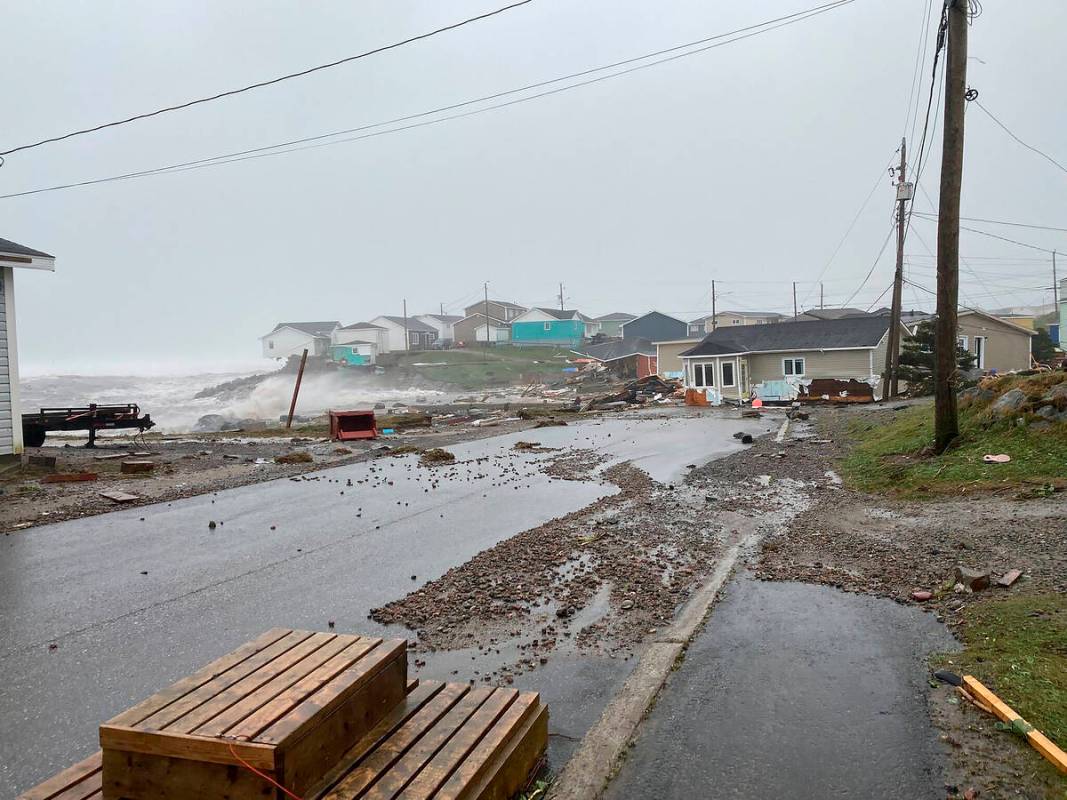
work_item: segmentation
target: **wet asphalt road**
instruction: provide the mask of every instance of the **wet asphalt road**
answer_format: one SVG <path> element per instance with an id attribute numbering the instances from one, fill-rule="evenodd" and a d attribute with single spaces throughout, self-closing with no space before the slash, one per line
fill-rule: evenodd
<path id="1" fill-rule="evenodd" d="M 954 639 L 930 616 L 887 600 L 848 594 L 826 587 L 792 583 L 761 583 L 742 575 L 730 585 L 703 632 L 694 640 L 680 669 L 671 676 L 606 796 L 609 800 L 642 797 L 691 800 L 700 797 L 796 800 L 891 797 L 913 800 L 944 798 L 940 747 L 926 712 L 924 653 L 954 648 Z"/>
<path id="2" fill-rule="evenodd" d="M 504 538 L 586 505 L 612 489 L 599 484 L 550 479 L 536 470 L 537 456 L 513 454 L 508 448 L 519 439 L 535 439 L 547 445 L 592 448 L 637 463 L 661 481 L 678 480 L 686 467 L 738 449 L 733 431 L 763 432 L 768 425 L 711 417 L 640 421 L 618 419 L 512 434 L 450 447 L 460 460 L 491 456 L 488 462 L 457 465 L 454 476 L 431 489 L 428 474 L 410 456 L 319 471 L 311 481 L 277 480 L 178 501 L 54 524 L 3 537 L 0 545 L 0 796 L 11 796 L 95 750 L 97 724 L 273 626 L 324 630 L 333 619 L 339 632 L 405 636 L 406 630 L 386 629 L 367 619 L 369 609 L 400 597 Z M 523 677 L 521 687 L 541 689 L 553 710 L 554 752 L 567 753 L 572 738 L 583 735 L 631 664 L 564 657 Z M 209 519 L 223 524 L 209 531 Z"/>

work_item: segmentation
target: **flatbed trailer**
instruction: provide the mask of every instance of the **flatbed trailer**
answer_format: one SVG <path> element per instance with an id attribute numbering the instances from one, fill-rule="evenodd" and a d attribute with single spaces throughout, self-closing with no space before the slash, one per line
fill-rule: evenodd
<path id="1" fill-rule="evenodd" d="M 39 447 L 43 445 L 48 432 L 89 430 L 89 440 L 85 447 L 94 448 L 97 430 L 136 429 L 142 433 L 156 425 L 147 413 L 141 417 L 138 404 L 101 405 L 91 404 L 82 407 L 65 407 L 41 408 L 39 413 L 22 414 L 23 444 L 29 447 Z"/>

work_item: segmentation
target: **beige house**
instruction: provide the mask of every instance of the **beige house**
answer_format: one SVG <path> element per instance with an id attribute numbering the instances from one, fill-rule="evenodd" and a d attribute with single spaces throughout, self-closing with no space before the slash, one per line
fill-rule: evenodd
<path id="1" fill-rule="evenodd" d="M 678 340 L 655 342 L 657 353 L 658 374 L 666 378 L 682 378 L 685 369 L 681 354 L 695 347 L 700 342 L 702 338 L 688 338 Z"/>
<path id="2" fill-rule="evenodd" d="M 975 368 L 988 372 L 994 370 L 998 372 L 1019 371 L 1028 369 L 1032 366 L 1031 343 L 1036 331 L 1023 325 L 976 310 L 961 310 L 958 314 L 958 342 L 961 348 L 975 356 Z M 909 332 L 914 333 L 922 319 L 907 322 Z M 935 315 L 930 315 L 924 319 L 933 319 Z"/>
<path id="3" fill-rule="evenodd" d="M 785 315 L 774 312 L 746 311 L 722 311 L 712 315 L 708 315 L 689 322 L 689 335 L 695 337 L 700 337 L 719 328 L 743 325 L 753 325 L 772 324 L 783 320 Z"/>
<path id="4" fill-rule="evenodd" d="M 683 376 L 685 388 L 718 390 L 724 398 L 747 398 L 755 385 L 770 381 L 784 381 L 795 384 L 805 384 L 815 378 L 843 380 L 854 379 L 869 384 L 876 392 L 884 366 L 890 321 L 888 317 L 863 316 L 828 320 L 816 320 L 718 329 L 678 356 L 684 365 Z"/>

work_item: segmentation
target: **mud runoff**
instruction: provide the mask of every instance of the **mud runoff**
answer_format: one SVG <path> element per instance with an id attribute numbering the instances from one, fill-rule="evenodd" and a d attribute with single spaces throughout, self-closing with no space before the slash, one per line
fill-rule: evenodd
<path id="1" fill-rule="evenodd" d="M 427 653 L 444 650 L 468 652 L 483 664 L 476 678 L 482 682 L 510 684 L 516 676 L 544 666 L 557 654 L 577 653 L 629 660 L 643 638 L 669 623 L 678 608 L 714 568 L 725 543 L 737 539 L 739 527 L 755 524 L 771 528 L 806 507 L 801 484 L 782 482 L 771 488 L 757 480 L 734 483 L 709 495 L 702 480 L 687 479 L 679 485 L 660 484 L 628 462 L 605 467 L 606 457 L 588 450 L 567 451 L 542 463 L 542 471 L 555 477 L 576 480 L 602 480 L 618 491 L 581 509 L 509 538 L 398 600 L 371 611 L 370 617 L 381 624 L 401 624 L 417 633 L 415 667 L 423 666 Z"/>

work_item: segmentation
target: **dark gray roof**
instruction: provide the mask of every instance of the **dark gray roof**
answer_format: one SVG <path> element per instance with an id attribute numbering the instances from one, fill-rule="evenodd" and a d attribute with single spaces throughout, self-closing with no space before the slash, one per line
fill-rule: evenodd
<path id="1" fill-rule="evenodd" d="M 536 307 L 530 310 L 540 311 L 561 320 L 570 320 L 583 317 L 577 310 L 566 310 L 540 307 Z"/>
<path id="2" fill-rule="evenodd" d="M 11 254 L 32 257 L 53 258 L 55 257 L 44 252 L 27 247 L 6 239 L 0 238 L 0 252 Z"/>
<path id="3" fill-rule="evenodd" d="M 386 330 L 382 327 L 369 322 L 357 322 L 342 327 L 341 330 L 366 329 L 371 329 Z"/>
<path id="4" fill-rule="evenodd" d="M 433 318 L 444 323 L 451 324 L 462 320 L 464 317 L 452 315 L 434 314 L 424 314 L 420 316 Z"/>
<path id="5" fill-rule="evenodd" d="M 337 321 L 315 321 L 311 322 L 282 322 L 278 323 L 272 332 L 284 327 L 291 327 L 314 336 L 329 336 L 334 329 L 338 327 L 340 323 Z"/>
<path id="6" fill-rule="evenodd" d="M 843 307 L 841 308 L 809 309 L 801 312 L 800 316 L 805 317 L 823 320 L 868 316 L 867 312 L 857 308 Z"/>
<path id="7" fill-rule="evenodd" d="M 657 353 L 657 349 L 649 340 L 642 338 L 630 338 L 617 340 L 601 344 L 589 346 L 571 351 L 602 362 L 610 361 L 628 357 L 638 354 L 654 357 Z"/>
<path id="8" fill-rule="evenodd" d="M 595 318 L 595 321 L 628 321 L 636 318 L 636 315 L 629 314 L 624 312 L 613 312 Z"/>
<path id="9" fill-rule="evenodd" d="M 404 316 L 381 315 L 380 318 L 388 320 L 401 327 L 406 327 L 408 331 L 415 331 L 437 333 L 437 329 L 413 317 L 408 317 L 405 323 Z"/>
<path id="10" fill-rule="evenodd" d="M 888 317 L 864 316 L 827 320 L 795 321 L 757 325 L 721 328 L 709 334 L 695 347 L 680 354 L 684 356 L 715 355 L 761 352 L 776 352 L 794 350 L 828 350 L 850 348 L 875 348 L 886 332 L 890 322 Z"/>

